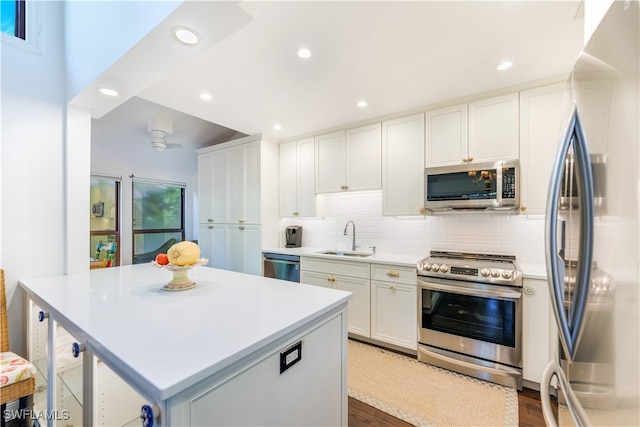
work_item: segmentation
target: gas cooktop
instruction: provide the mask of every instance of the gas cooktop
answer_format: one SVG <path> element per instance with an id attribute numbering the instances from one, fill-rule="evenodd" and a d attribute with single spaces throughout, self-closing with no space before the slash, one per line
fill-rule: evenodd
<path id="1" fill-rule="evenodd" d="M 478 282 L 492 284 L 522 287 L 522 272 L 517 264 L 514 256 L 504 255 L 454 252 L 432 251 L 428 257 L 417 263 L 418 276 Z"/>

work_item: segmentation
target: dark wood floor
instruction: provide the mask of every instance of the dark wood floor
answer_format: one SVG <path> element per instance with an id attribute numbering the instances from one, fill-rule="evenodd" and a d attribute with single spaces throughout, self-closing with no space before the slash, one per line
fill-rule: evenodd
<path id="1" fill-rule="evenodd" d="M 376 426 L 411 427 L 412 425 L 350 397 L 348 403 L 348 423 L 349 427 Z M 518 393 L 519 413 L 519 427 L 535 427 L 546 426 L 542 414 L 539 394 L 536 390 L 526 389 Z M 552 398 L 553 407 L 557 418 L 557 405 Z"/>

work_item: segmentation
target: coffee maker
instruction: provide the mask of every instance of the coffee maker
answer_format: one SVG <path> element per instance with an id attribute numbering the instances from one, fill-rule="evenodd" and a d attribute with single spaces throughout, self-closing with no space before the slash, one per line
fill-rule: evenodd
<path id="1" fill-rule="evenodd" d="M 302 226 L 293 225 L 291 226 L 287 226 L 285 230 L 286 248 L 294 248 L 301 247 L 302 239 Z"/>

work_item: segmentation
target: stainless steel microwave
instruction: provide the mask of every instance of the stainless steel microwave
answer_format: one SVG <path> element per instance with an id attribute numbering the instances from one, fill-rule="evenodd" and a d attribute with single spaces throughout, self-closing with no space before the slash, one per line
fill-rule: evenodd
<path id="1" fill-rule="evenodd" d="M 425 168 L 425 208 L 432 211 L 471 210 L 511 210 L 519 208 L 520 202 L 520 169 L 518 160 L 507 160 L 494 162 Z"/>

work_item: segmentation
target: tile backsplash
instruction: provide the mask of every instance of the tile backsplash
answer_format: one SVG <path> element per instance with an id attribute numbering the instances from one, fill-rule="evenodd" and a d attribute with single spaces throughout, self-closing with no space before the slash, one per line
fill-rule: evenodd
<path id="1" fill-rule="evenodd" d="M 317 196 L 317 217 L 309 218 L 281 219 L 282 230 L 287 225 L 295 224 L 303 226 L 303 246 L 332 249 L 351 249 L 352 227 L 349 226 L 347 236 L 343 235 L 346 222 L 352 219 L 356 227 L 356 243 L 359 251 L 371 251 L 371 246 L 375 246 L 378 252 L 408 254 L 427 254 L 431 250 L 443 250 L 514 255 L 517 261 L 524 263 L 544 264 L 544 220 L 543 216 L 531 217 L 514 213 L 457 213 L 410 217 L 392 217 L 382 216 L 382 200 L 381 191 L 325 194 Z"/>

